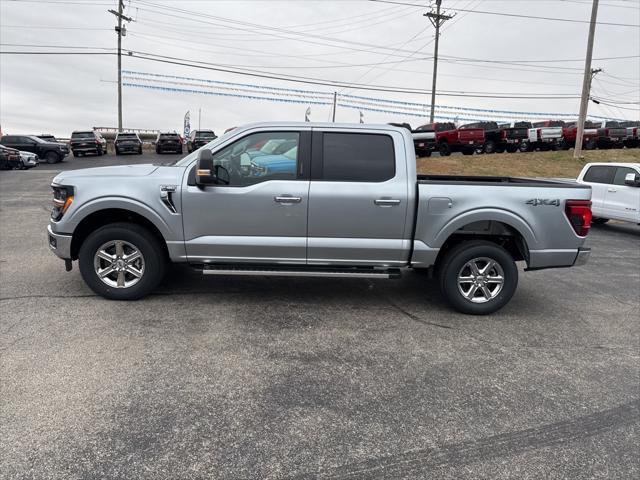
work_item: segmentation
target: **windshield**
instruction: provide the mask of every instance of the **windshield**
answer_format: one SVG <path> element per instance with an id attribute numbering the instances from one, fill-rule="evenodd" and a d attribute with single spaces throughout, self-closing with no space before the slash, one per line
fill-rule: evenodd
<path id="1" fill-rule="evenodd" d="M 50 135 L 42 135 L 44 136 L 39 136 L 39 138 L 43 139 L 43 140 L 55 142 L 56 140 L 54 136 Z"/>
<path id="2" fill-rule="evenodd" d="M 179 136 L 176 134 L 160 134 L 160 139 L 175 139 L 175 140 L 179 139 Z"/>
<path id="3" fill-rule="evenodd" d="M 71 138 L 94 138 L 94 133 L 92 132 L 73 132 Z"/>
<path id="4" fill-rule="evenodd" d="M 136 134 L 132 134 L 124 133 L 122 134 L 118 134 L 118 139 L 137 139 L 137 138 Z"/>

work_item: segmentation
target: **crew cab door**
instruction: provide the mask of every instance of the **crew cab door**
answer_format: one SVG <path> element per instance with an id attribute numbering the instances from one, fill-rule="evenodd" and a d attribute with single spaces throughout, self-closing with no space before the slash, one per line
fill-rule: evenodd
<path id="1" fill-rule="evenodd" d="M 312 173 L 309 202 L 307 263 L 317 265 L 340 265 L 395 266 L 405 264 L 408 260 L 411 229 L 408 214 L 409 183 L 407 179 L 406 152 L 401 134 L 397 132 L 355 131 L 342 131 L 338 129 L 314 130 L 312 148 Z M 411 188 L 415 188 L 415 180 L 411 178 Z"/>
<path id="2" fill-rule="evenodd" d="M 632 168 L 619 166 L 615 168 L 615 172 L 612 183 L 613 184 L 607 185 L 605 196 L 606 213 L 612 218 L 629 221 L 636 223 L 640 221 L 640 187 L 625 185 L 625 176 L 630 173 L 636 175 L 640 173 Z"/>
<path id="3" fill-rule="evenodd" d="M 310 129 L 290 129 L 286 130 L 257 131 L 247 134 L 213 152 L 214 165 L 220 165 L 229 172 L 229 185 L 195 186 L 195 162 L 186 176 L 182 197 L 185 244 L 188 261 L 195 263 L 267 263 L 304 264 L 306 259 L 307 216 L 309 182 Z"/>

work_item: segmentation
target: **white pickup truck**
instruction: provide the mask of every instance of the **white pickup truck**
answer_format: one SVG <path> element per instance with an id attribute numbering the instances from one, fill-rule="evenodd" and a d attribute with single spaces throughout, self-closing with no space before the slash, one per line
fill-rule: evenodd
<path id="1" fill-rule="evenodd" d="M 602 224 L 612 219 L 640 224 L 640 163 L 588 163 L 583 169 L 577 178 L 577 182 L 583 184 L 591 186 L 592 192 L 592 203 L 593 223 Z"/>

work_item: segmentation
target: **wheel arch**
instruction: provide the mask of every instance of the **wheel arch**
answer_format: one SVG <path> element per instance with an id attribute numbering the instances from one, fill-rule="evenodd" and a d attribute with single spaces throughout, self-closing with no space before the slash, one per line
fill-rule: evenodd
<path id="1" fill-rule="evenodd" d="M 481 239 L 495 243 L 504 247 L 513 256 L 514 260 L 524 260 L 529 263 L 529 250 L 538 243 L 533 231 L 524 220 L 510 213 L 497 210 L 471 212 L 451 221 L 438 232 L 434 239 L 434 247 L 439 249 L 436 263 L 452 248 L 462 242 L 470 240 Z"/>
<path id="2" fill-rule="evenodd" d="M 104 208 L 92 212 L 86 215 L 77 225 L 72 236 L 71 247 L 71 256 L 73 260 L 77 259 L 82 244 L 91 233 L 97 229 L 106 225 L 114 223 L 126 222 L 136 224 L 148 230 L 154 237 L 158 239 L 168 259 L 169 255 L 165 236 L 161 230 L 155 223 L 143 215 L 130 209 L 122 208 Z"/>

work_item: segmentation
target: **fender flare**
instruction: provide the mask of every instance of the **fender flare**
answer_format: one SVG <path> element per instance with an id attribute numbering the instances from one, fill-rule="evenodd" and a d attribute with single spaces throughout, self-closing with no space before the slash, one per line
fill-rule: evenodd
<path id="1" fill-rule="evenodd" d="M 524 241 L 528 250 L 533 249 L 539 243 L 532 228 L 524 219 L 514 213 L 499 209 L 484 209 L 471 210 L 457 216 L 449 222 L 434 236 L 434 248 L 441 248 L 451 235 L 461 228 L 472 223 L 480 221 L 494 221 L 502 223 L 512 228 L 521 235 Z"/>
<path id="2" fill-rule="evenodd" d="M 90 201 L 82 205 L 79 209 L 72 212 L 72 216 L 66 222 L 72 232 L 86 218 L 90 215 L 99 211 L 115 209 L 129 211 L 138 214 L 146 219 L 154 225 L 162 235 L 166 241 L 175 240 L 179 240 L 177 235 L 161 216 L 156 213 L 153 208 L 141 202 L 125 197 L 101 197 Z"/>

